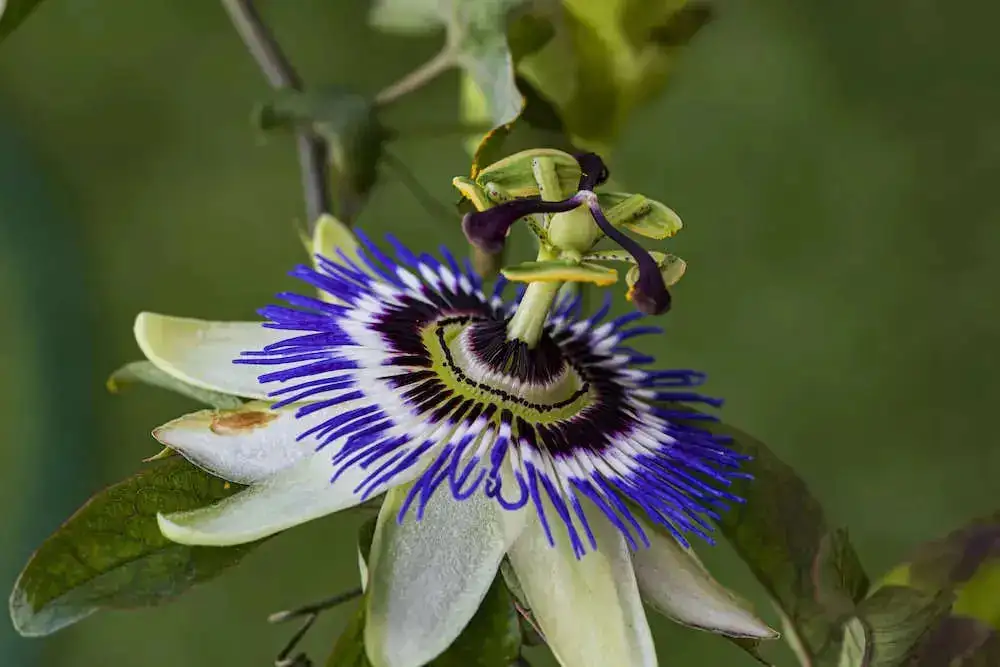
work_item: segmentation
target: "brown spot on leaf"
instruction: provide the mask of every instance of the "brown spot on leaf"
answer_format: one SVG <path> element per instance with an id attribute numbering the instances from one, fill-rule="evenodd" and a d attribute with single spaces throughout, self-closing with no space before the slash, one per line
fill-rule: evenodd
<path id="1" fill-rule="evenodd" d="M 279 414 L 269 411 L 224 411 L 213 417 L 210 427 L 211 431 L 219 435 L 234 435 L 252 430 L 265 425 L 278 418 Z"/>

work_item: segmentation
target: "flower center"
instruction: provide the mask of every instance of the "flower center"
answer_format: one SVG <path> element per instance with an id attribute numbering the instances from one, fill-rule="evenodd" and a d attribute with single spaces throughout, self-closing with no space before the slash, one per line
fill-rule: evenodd
<path id="1" fill-rule="evenodd" d="M 425 328 L 423 339 L 439 366 L 440 378 L 450 389 L 466 397 L 511 410 L 515 414 L 547 419 L 560 418 L 578 412 L 588 401 L 592 386 L 581 370 L 548 333 L 544 333 L 536 346 L 532 347 L 521 341 L 507 339 L 505 335 L 506 320 L 470 315 L 456 315 L 436 320 Z"/>

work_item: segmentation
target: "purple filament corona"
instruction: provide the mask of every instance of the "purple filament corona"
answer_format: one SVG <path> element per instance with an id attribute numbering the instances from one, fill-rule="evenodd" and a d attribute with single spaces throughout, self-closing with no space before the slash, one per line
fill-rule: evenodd
<path id="1" fill-rule="evenodd" d="M 235 363 L 267 366 L 259 381 L 274 385 L 275 408 L 296 405 L 298 418 L 309 418 L 299 437 L 331 460 L 331 484 L 351 482 L 355 493 L 368 498 L 400 483 L 412 483 L 400 516 L 412 511 L 419 519 L 433 495 L 445 492 L 459 502 L 481 492 L 509 511 L 531 506 L 553 544 L 559 527 L 578 556 L 597 547 L 590 524 L 596 509 L 619 529 L 631 548 L 648 542 L 641 521 L 662 526 L 685 545 L 687 534 L 710 539 L 711 520 L 739 497 L 729 490 L 735 480 L 746 477 L 740 467 L 746 457 L 727 448 L 725 440 L 698 425 L 715 418 L 685 407 L 688 402 L 718 406 L 721 402 L 694 391 L 706 377 L 693 370 L 654 370 L 646 368 L 654 359 L 623 345 L 637 336 L 662 331 L 641 322 L 643 316 L 635 312 L 609 319 L 609 303 L 589 317 L 581 314 L 581 297 L 563 299 L 550 311 L 541 340 L 534 348 L 505 338 L 506 325 L 519 302 L 503 300 L 504 279 L 488 295 L 470 265 L 463 266 L 444 248 L 440 260 L 428 254 L 417 255 L 391 237 L 395 259 L 359 233 L 364 248 L 357 257 L 317 258 L 317 268 L 298 267 L 292 274 L 332 298 L 331 302 L 297 294 L 281 294 L 287 306 L 268 306 L 261 311 L 271 328 L 289 331 L 289 337 L 263 349 L 245 352 Z M 568 389 L 550 397 L 544 388 L 564 381 Z"/>

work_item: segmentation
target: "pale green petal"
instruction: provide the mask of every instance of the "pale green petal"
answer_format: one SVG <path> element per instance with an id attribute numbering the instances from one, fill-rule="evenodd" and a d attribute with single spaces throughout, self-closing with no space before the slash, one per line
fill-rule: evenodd
<path id="1" fill-rule="evenodd" d="M 194 464 L 219 477 L 241 484 L 258 483 L 314 453 L 315 441 L 296 442 L 296 437 L 319 422 L 332 416 L 329 411 L 317 411 L 300 419 L 295 418 L 296 407 L 271 411 L 269 403 L 254 401 L 234 410 L 205 410 L 194 412 L 173 420 L 154 430 L 153 435 L 159 442 L 177 451 Z M 342 410 L 350 409 L 354 405 L 345 405 Z"/>
<path id="2" fill-rule="evenodd" d="M 160 369 L 185 382 L 203 388 L 244 397 L 263 399 L 267 397 L 267 390 L 258 383 L 257 378 L 267 370 L 257 365 L 234 364 L 233 360 L 240 357 L 242 352 L 261 349 L 267 345 L 290 337 L 290 332 L 266 328 L 256 322 L 216 322 L 144 312 L 137 317 L 134 328 L 136 340 L 144 355 Z"/>
<path id="3" fill-rule="evenodd" d="M 342 446 L 344 442 L 335 442 L 325 449 L 280 472 L 262 483 L 252 486 L 213 505 L 201 509 L 158 516 L 160 530 L 170 540 L 189 545 L 226 546 L 255 541 L 292 527 L 359 504 L 363 499 L 354 491 L 370 472 L 352 465 L 334 483 L 330 482 L 335 469 L 330 456 Z M 421 466 L 415 466 L 392 479 L 391 485 L 402 484 L 419 474 Z M 376 494 L 384 491 L 384 487 L 375 490 Z"/>
<path id="4" fill-rule="evenodd" d="M 647 524 L 645 530 L 650 542 L 650 548 L 640 548 L 633 553 L 635 572 L 643 598 L 656 610 L 681 624 L 733 637 L 745 637 L 763 639 L 774 638 L 779 635 L 754 614 L 751 610 L 711 576 L 692 550 L 686 549 L 670 536 Z"/>
<path id="5" fill-rule="evenodd" d="M 379 278 L 368 266 L 360 256 L 360 244 L 356 237 L 349 227 L 333 216 L 328 214 L 323 214 L 316 220 L 312 241 L 313 265 L 318 269 L 318 255 L 339 264 L 346 265 L 345 260 L 341 256 L 341 252 L 359 268 L 373 277 Z M 319 298 L 329 303 L 342 304 L 343 302 L 324 290 L 318 290 Z"/>
<path id="6" fill-rule="evenodd" d="M 597 551 L 590 551 L 580 559 L 576 559 L 564 534 L 556 534 L 557 547 L 550 547 L 539 521 L 532 519 L 509 551 L 509 556 L 530 608 L 549 646 L 563 667 L 656 667 L 657 661 L 654 646 L 641 601 L 629 553 L 622 536 L 601 513 L 590 507 L 587 514 L 598 545 Z M 550 505 L 547 511 L 556 533 L 561 525 Z"/>
<path id="7" fill-rule="evenodd" d="M 495 500 L 477 492 L 464 501 L 455 500 L 446 484 L 430 498 L 421 520 L 415 518 L 415 502 L 400 525 L 396 518 L 411 486 L 393 488 L 387 495 L 379 516 L 372 548 L 367 593 L 367 619 L 365 644 L 374 667 L 419 667 L 434 659 L 456 639 L 475 613 L 494 579 L 507 548 L 523 527 L 525 511 L 504 511 Z"/>

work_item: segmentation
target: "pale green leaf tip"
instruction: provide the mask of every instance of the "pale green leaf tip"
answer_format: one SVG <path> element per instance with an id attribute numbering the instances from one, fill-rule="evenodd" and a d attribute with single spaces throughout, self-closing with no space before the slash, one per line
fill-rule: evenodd
<path id="1" fill-rule="evenodd" d="M 98 611 L 98 607 L 88 607 L 76 608 L 54 604 L 40 608 L 35 608 L 27 598 L 27 594 L 21 586 L 22 572 L 15 584 L 9 599 L 9 612 L 13 627 L 20 636 L 27 638 L 36 638 L 50 635 L 91 615 Z"/>

